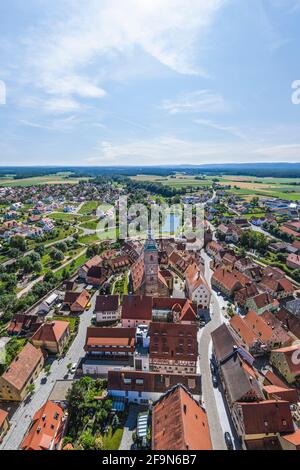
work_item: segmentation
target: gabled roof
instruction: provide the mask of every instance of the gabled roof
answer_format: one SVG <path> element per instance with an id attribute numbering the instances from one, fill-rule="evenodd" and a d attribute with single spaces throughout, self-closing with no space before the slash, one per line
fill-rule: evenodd
<path id="1" fill-rule="evenodd" d="M 196 264 L 198 263 L 194 263 L 188 267 L 185 273 L 186 284 L 187 283 L 190 290 L 190 291 L 194 292 L 198 287 L 202 285 L 210 292 L 210 288 L 200 269 L 200 267 Z"/>
<path id="2" fill-rule="evenodd" d="M 123 297 L 122 312 L 122 319 L 135 320 L 146 320 L 150 321 L 152 318 L 152 297 L 145 296 L 131 295 L 127 295 Z"/>
<path id="3" fill-rule="evenodd" d="M 31 338 L 32 341 L 51 342 L 58 343 L 65 333 L 69 328 L 69 322 L 65 321 L 54 321 L 50 323 L 43 323 L 40 327 Z"/>
<path id="4" fill-rule="evenodd" d="M 244 424 L 245 434 L 251 435 L 252 434 L 283 433 L 292 433 L 294 430 L 294 425 L 290 409 L 290 405 L 287 401 L 270 400 L 257 403 L 238 403 L 238 405 L 242 414 L 242 419 Z"/>
<path id="5" fill-rule="evenodd" d="M 229 328 L 224 322 L 223 324 L 211 333 L 212 341 L 213 341 L 214 353 L 218 362 L 220 362 L 224 359 L 231 353 L 233 352 L 234 348 L 239 346 L 240 343 Z"/>
<path id="6" fill-rule="evenodd" d="M 96 299 L 95 312 L 115 311 L 118 310 L 119 306 L 119 295 L 98 295 Z"/>
<path id="7" fill-rule="evenodd" d="M 201 450 L 212 450 L 212 446 L 207 417 L 205 411 L 187 390 L 180 384 L 179 384 L 160 398 L 153 408 L 152 419 L 152 450 L 180 450 L 184 451 Z"/>
<path id="8" fill-rule="evenodd" d="M 36 368 L 40 361 L 42 360 L 43 356 L 41 349 L 34 347 L 31 343 L 27 343 L 19 354 L 10 365 L 1 377 L 12 385 L 19 391 L 23 390 L 24 387 Z"/>
<path id="9" fill-rule="evenodd" d="M 23 450 L 41 451 L 42 450 L 52 450 L 60 441 L 62 437 L 63 419 L 64 413 L 61 407 L 48 400 L 35 414 L 32 421 L 31 426 L 24 439 L 20 447 Z"/>

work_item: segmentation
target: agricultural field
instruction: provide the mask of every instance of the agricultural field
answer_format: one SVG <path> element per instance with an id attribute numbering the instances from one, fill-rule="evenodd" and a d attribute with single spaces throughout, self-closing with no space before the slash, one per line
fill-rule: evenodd
<path id="1" fill-rule="evenodd" d="M 131 178 L 137 181 L 154 182 L 180 189 L 186 187 L 199 187 L 212 186 L 214 182 L 221 186 L 231 186 L 230 193 L 235 195 L 246 196 L 258 196 L 273 197 L 295 201 L 300 200 L 300 181 L 296 178 L 263 178 L 244 176 L 203 176 L 203 177 L 187 175 L 178 173 L 178 174 L 162 178 L 161 176 L 149 175 L 138 175 Z"/>
<path id="2" fill-rule="evenodd" d="M 71 173 L 66 172 L 64 173 L 58 173 L 54 175 L 35 177 L 20 179 L 16 179 L 9 177 L 0 178 L 0 186 L 7 187 L 5 186 L 14 187 L 27 187 L 37 185 L 49 185 L 70 184 L 72 185 L 77 184 L 81 181 L 87 180 L 90 178 L 69 178 Z"/>

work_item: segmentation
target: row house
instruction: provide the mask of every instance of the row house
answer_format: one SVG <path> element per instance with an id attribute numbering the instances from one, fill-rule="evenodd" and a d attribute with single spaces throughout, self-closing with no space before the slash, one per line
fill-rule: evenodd
<path id="1" fill-rule="evenodd" d="M 279 305 L 279 304 L 278 300 L 274 299 L 268 292 L 264 292 L 246 300 L 245 306 L 249 311 L 253 311 L 260 315 L 266 311 L 273 311 L 277 309 Z"/>
<path id="2" fill-rule="evenodd" d="M 96 316 L 96 320 L 97 324 L 106 323 L 117 322 L 120 318 L 120 308 L 119 295 L 100 295 L 96 297 L 96 300 L 94 312 Z"/>
<path id="3" fill-rule="evenodd" d="M 201 379 L 200 375 L 188 374 L 165 373 L 153 372 L 135 371 L 124 369 L 122 370 L 108 371 L 108 392 L 110 397 L 117 401 L 128 403 L 143 404 L 143 405 L 155 402 L 171 388 L 181 384 L 198 400 L 201 398 Z"/>
<path id="4" fill-rule="evenodd" d="M 179 451 L 212 450 L 212 445 L 207 416 L 205 411 L 192 395 L 180 382 L 179 384 L 169 390 L 154 404 L 152 412 L 152 450 L 157 451 Z M 164 432 L 167 430 L 172 430 L 172 432 Z"/>
<path id="5" fill-rule="evenodd" d="M 249 312 L 245 317 L 241 317 L 238 315 L 234 316 L 230 321 L 230 325 L 242 340 L 243 344 L 249 350 L 252 355 L 260 355 L 270 351 L 275 348 L 283 346 L 289 345 L 293 342 L 293 338 L 276 322 L 276 318 L 273 319 L 268 316 L 264 317 L 263 315 L 259 316 L 254 312 Z"/>
<path id="6" fill-rule="evenodd" d="M 184 374 L 189 373 L 196 374 L 197 369 L 198 357 L 197 326 L 174 323 L 151 323 L 149 330 L 150 341 L 149 356 L 149 366 L 151 371 L 163 373 L 171 373 L 169 372 Z"/>
<path id="7" fill-rule="evenodd" d="M 209 309 L 211 298 L 211 290 L 208 284 L 199 267 L 196 263 L 194 263 L 187 268 L 185 275 L 185 281 L 187 296 L 192 302 L 196 304 L 199 309 Z"/>
<path id="8" fill-rule="evenodd" d="M 101 361 L 108 360 L 120 361 L 125 364 L 132 365 L 135 349 L 135 342 L 136 328 L 116 328 L 88 327 L 87 330 L 85 345 L 84 349 L 91 360 L 87 361 L 83 364 L 83 373 L 92 375 L 101 373 Z"/>

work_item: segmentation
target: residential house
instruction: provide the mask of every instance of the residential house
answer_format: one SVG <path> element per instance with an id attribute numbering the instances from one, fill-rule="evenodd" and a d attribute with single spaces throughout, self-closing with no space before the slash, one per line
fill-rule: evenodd
<path id="1" fill-rule="evenodd" d="M 215 241 L 212 241 L 208 243 L 206 249 L 207 253 L 215 259 L 221 260 L 224 255 L 226 251 L 224 247 L 219 243 Z"/>
<path id="2" fill-rule="evenodd" d="M 23 349 L 13 361 L 4 373 L 0 378 L 0 400 L 21 402 L 25 399 L 29 392 L 29 386 L 34 383 L 43 368 L 44 362 L 44 356 L 41 350 L 34 347 L 31 343 L 27 343 Z"/>
<path id="3" fill-rule="evenodd" d="M 91 374 L 97 374 L 99 370 L 99 360 L 115 360 L 130 364 L 133 363 L 133 357 L 135 349 L 135 342 L 136 328 L 120 328 L 88 327 L 87 330 L 85 346 L 85 350 L 92 361 L 90 361 L 83 365 L 84 373 Z"/>
<path id="4" fill-rule="evenodd" d="M 249 311 L 253 311 L 260 315 L 267 310 L 272 311 L 277 308 L 279 304 L 277 300 L 274 300 L 272 296 L 268 293 L 267 292 L 263 292 L 247 300 L 245 305 L 246 307 Z"/>
<path id="5" fill-rule="evenodd" d="M 78 275 L 79 279 L 81 279 L 85 281 L 87 281 L 87 278 L 88 272 L 91 268 L 95 266 L 98 267 L 102 265 L 102 257 L 101 257 L 97 255 L 85 263 L 83 266 L 79 267 L 78 271 Z"/>
<path id="6" fill-rule="evenodd" d="M 14 315 L 7 328 L 7 333 L 12 336 L 25 336 L 36 331 L 40 327 L 40 322 L 37 315 L 25 314 L 18 313 Z"/>
<path id="7" fill-rule="evenodd" d="M 171 388 L 181 384 L 192 393 L 196 399 L 201 399 L 201 376 L 192 374 L 181 374 L 153 372 L 135 371 L 124 369 L 122 370 L 108 371 L 108 391 L 109 395 L 115 401 L 127 402 L 131 403 L 144 404 L 152 403 L 156 401 Z"/>
<path id="8" fill-rule="evenodd" d="M 50 323 L 43 323 L 39 328 L 34 334 L 31 339 L 32 344 L 36 347 L 44 349 L 50 353 L 55 354 L 61 354 L 68 342 L 70 337 L 70 329 L 68 321 L 53 321 Z"/>
<path id="9" fill-rule="evenodd" d="M 284 307 L 277 312 L 275 312 L 275 316 L 281 323 L 281 324 L 286 330 L 291 332 L 295 337 L 295 338 L 300 339 L 300 315 L 287 309 L 288 308 Z"/>
<path id="10" fill-rule="evenodd" d="M 152 297 L 143 295 L 135 295 L 131 296 L 126 294 L 123 299 L 121 314 L 122 324 L 123 327 L 135 327 L 140 324 L 149 324 L 152 319 Z"/>
<path id="11" fill-rule="evenodd" d="M 273 350 L 270 357 L 270 362 L 273 366 L 285 379 L 289 384 L 299 381 L 300 377 L 300 344 L 295 345 L 287 347 Z"/>
<path id="12" fill-rule="evenodd" d="M 25 436 L 20 446 L 20 450 L 33 451 L 45 451 L 60 450 L 61 448 L 62 442 L 67 421 L 67 418 L 62 408 L 58 405 L 48 400 L 34 415 L 30 427 Z"/>
<path id="13" fill-rule="evenodd" d="M 241 289 L 234 293 L 234 300 L 237 305 L 243 309 L 245 308 L 246 303 L 248 299 L 257 296 L 259 293 L 256 282 L 251 284 Z"/>
<path id="14" fill-rule="evenodd" d="M 152 299 L 152 322 L 168 322 L 188 324 L 198 324 L 197 317 L 197 305 L 193 303 L 189 300 L 185 298 L 173 298 L 169 297 L 165 298 L 161 297 L 162 298 L 157 297 Z"/>
<path id="15" fill-rule="evenodd" d="M 266 439 L 277 438 L 281 435 L 294 432 L 294 426 L 289 402 L 277 400 L 268 400 L 257 403 L 236 403 L 233 407 L 232 417 L 239 436 L 242 440 L 244 449 L 248 449 L 248 443 L 251 447 L 252 442 L 263 441 Z"/>
<path id="16" fill-rule="evenodd" d="M 243 286 L 238 277 L 234 273 L 229 271 L 223 267 L 219 267 L 214 273 L 211 280 L 212 287 L 219 291 L 221 291 L 225 296 L 232 297 L 236 291 L 240 290 Z"/>
<path id="17" fill-rule="evenodd" d="M 176 323 L 151 323 L 149 329 L 150 345 L 149 360 L 150 370 L 155 372 L 168 373 L 180 373 L 185 374 L 190 373 L 195 374 L 197 369 L 198 356 L 197 325 L 192 325 Z"/>
<path id="18" fill-rule="evenodd" d="M 192 394 L 182 385 L 178 384 L 165 393 L 153 406 L 152 415 L 152 450 L 157 451 L 166 451 L 170 450 L 175 451 L 179 451 L 212 450 L 212 445 L 206 412 L 194 398 Z M 172 430 L 172 432 L 167 431 Z"/>
<path id="19" fill-rule="evenodd" d="M 89 292 L 84 289 L 82 292 L 68 291 L 65 294 L 64 301 L 64 305 L 68 307 L 72 313 L 82 313 L 87 307 L 90 301 L 91 296 L 90 296 Z"/>
<path id="20" fill-rule="evenodd" d="M 106 279 L 106 275 L 107 271 L 101 266 L 92 266 L 92 267 L 88 269 L 86 279 L 87 284 L 89 284 L 95 287 L 99 287 L 104 283 Z"/>
<path id="21" fill-rule="evenodd" d="M 96 299 L 95 309 L 94 312 L 96 316 L 96 321 L 99 325 L 101 323 L 112 322 L 117 322 L 120 318 L 120 314 L 119 295 L 99 295 Z"/>
<path id="22" fill-rule="evenodd" d="M 282 328 L 280 324 L 276 323 L 276 317 L 272 322 L 272 315 L 269 311 L 260 316 L 255 312 L 251 311 L 243 318 L 237 315 L 230 320 L 230 325 L 235 331 L 249 350 L 252 355 L 259 355 L 268 352 L 275 348 L 283 346 L 289 345 L 294 341 L 289 334 Z"/>
<path id="23" fill-rule="evenodd" d="M 211 292 L 210 288 L 197 263 L 193 263 L 193 264 L 189 266 L 185 273 L 185 279 L 186 285 L 187 295 L 190 300 L 197 305 L 199 309 L 209 309 L 211 298 Z"/>
<path id="24" fill-rule="evenodd" d="M 264 289 L 263 290 L 270 294 L 274 298 L 280 299 L 284 299 L 293 296 L 295 289 L 291 281 L 288 280 L 285 276 L 280 279 L 276 279 L 272 275 L 264 276 L 258 286 Z"/>

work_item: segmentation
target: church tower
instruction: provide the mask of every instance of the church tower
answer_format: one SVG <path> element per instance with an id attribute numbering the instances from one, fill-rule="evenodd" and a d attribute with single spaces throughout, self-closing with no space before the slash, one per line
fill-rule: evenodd
<path id="1" fill-rule="evenodd" d="M 150 232 L 144 248 L 144 263 L 145 285 L 145 295 L 149 296 L 158 297 L 159 293 L 158 290 L 158 274 L 159 270 L 158 259 L 158 251 L 157 246 L 155 241 L 152 236 Z"/>

